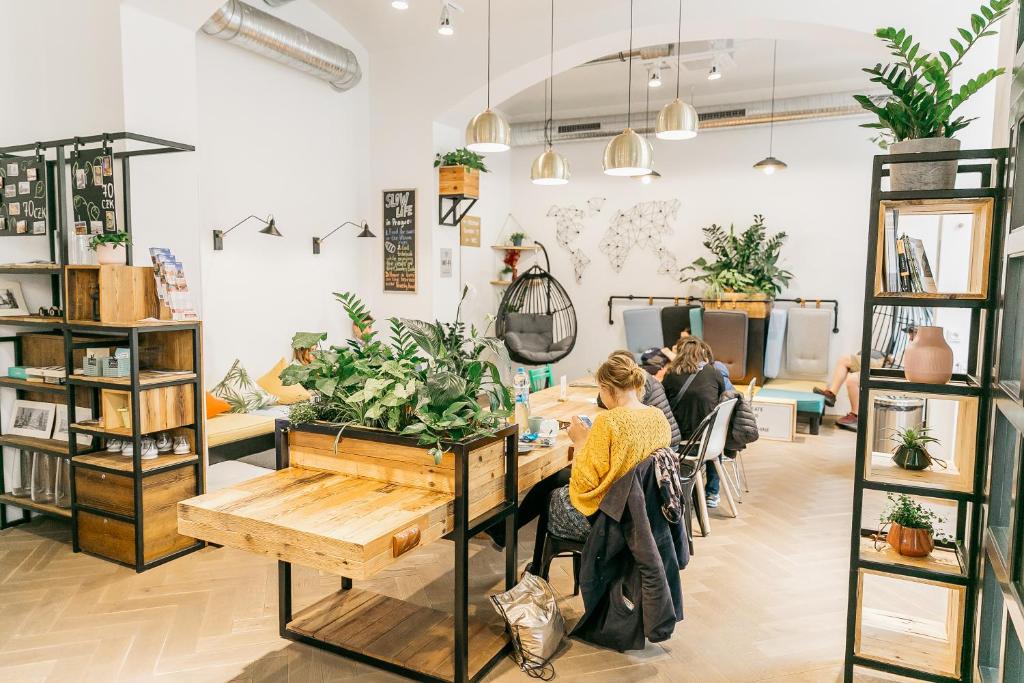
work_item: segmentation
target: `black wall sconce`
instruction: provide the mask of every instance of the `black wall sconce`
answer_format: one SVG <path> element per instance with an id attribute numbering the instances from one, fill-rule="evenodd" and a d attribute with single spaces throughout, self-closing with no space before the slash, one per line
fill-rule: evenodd
<path id="1" fill-rule="evenodd" d="M 313 255 L 320 254 L 321 243 L 343 227 L 350 225 L 362 229 L 356 237 L 363 238 L 372 238 L 376 235 L 370 230 L 366 221 L 360 224 L 350 221 L 346 221 L 332 230 L 323 237 L 313 237 Z"/>
<path id="2" fill-rule="evenodd" d="M 277 229 L 275 220 L 273 216 L 269 215 L 267 219 L 263 219 L 254 215 L 250 215 L 226 230 L 213 230 L 214 250 L 223 250 L 223 238 L 224 236 L 250 219 L 254 219 L 264 224 L 266 227 L 260 230 L 259 233 L 279 237 L 283 236 Z"/>

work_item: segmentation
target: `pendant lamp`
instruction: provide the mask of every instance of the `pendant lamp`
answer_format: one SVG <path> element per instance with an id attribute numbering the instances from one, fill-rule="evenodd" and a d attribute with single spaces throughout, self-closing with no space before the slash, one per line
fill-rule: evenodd
<path id="1" fill-rule="evenodd" d="M 570 175 L 569 163 L 563 156 L 552 148 L 551 131 L 553 123 L 553 61 L 554 39 L 554 0 L 551 0 L 551 29 L 550 36 L 551 42 L 549 60 L 549 78 L 545 87 L 545 129 L 546 149 L 534 161 L 531 167 L 531 181 L 538 185 L 563 185 L 568 183 Z"/>
<path id="2" fill-rule="evenodd" d="M 681 140 L 690 139 L 698 135 L 699 123 L 699 117 L 694 107 L 680 98 L 681 60 L 681 35 L 682 13 L 682 0 L 679 0 L 679 8 L 677 30 L 677 41 L 676 45 L 677 61 L 676 95 L 674 100 L 663 107 L 657 116 L 655 128 L 657 138 L 667 140 Z"/>
<path id="3" fill-rule="evenodd" d="M 636 179 L 646 186 L 661 178 L 661 174 L 652 168 L 650 172 L 636 177 Z M 649 88 L 646 93 L 644 127 L 649 131 L 650 129 L 650 99 Z"/>
<path id="4" fill-rule="evenodd" d="M 466 129 L 466 148 L 478 153 L 503 152 L 511 147 L 511 133 L 509 125 L 500 114 L 491 110 L 490 105 L 491 34 L 491 0 L 488 0 L 487 31 L 487 109 L 472 118 Z"/>
<path id="5" fill-rule="evenodd" d="M 653 161 L 653 151 L 648 142 L 631 128 L 631 98 L 633 39 L 633 8 L 634 0 L 630 0 L 630 28 L 627 91 L 627 124 L 625 129 L 608 143 L 604 152 L 603 163 L 605 175 L 634 177 L 651 173 Z"/>
<path id="6" fill-rule="evenodd" d="M 771 100 L 770 133 L 769 156 L 754 164 L 754 168 L 760 170 L 767 175 L 771 175 L 778 171 L 784 170 L 789 167 L 783 162 L 772 155 L 773 141 L 775 96 L 776 72 L 777 39 L 773 45 L 772 79 Z"/>

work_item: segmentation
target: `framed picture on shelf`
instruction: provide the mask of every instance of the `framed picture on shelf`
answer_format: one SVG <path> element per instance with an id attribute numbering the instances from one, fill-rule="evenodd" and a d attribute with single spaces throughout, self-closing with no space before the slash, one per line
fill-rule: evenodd
<path id="1" fill-rule="evenodd" d="M 6 431 L 7 435 L 31 437 L 43 439 L 49 439 L 52 432 L 55 419 L 56 404 L 19 399 L 14 402 L 9 425 Z"/>
<path id="2" fill-rule="evenodd" d="M 9 316 L 17 316 L 28 315 L 28 309 L 20 283 L 12 280 L 0 280 L 0 317 Z"/>
<path id="3" fill-rule="evenodd" d="M 63 404 L 56 404 L 56 411 L 55 424 L 52 439 L 68 442 L 69 438 L 69 434 L 68 413 L 67 406 Z M 90 408 L 78 406 L 75 411 L 75 422 L 79 422 L 92 418 L 92 412 Z M 92 437 L 87 435 L 77 434 L 77 444 L 88 447 L 92 445 Z"/>

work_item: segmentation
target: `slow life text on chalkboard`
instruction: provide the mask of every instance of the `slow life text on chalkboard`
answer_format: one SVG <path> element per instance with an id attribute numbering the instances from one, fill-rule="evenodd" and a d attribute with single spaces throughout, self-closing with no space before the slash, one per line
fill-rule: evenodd
<path id="1" fill-rule="evenodd" d="M 383 191 L 383 222 L 384 292 L 415 292 L 417 284 L 415 235 L 416 229 L 416 190 L 412 189 Z"/>

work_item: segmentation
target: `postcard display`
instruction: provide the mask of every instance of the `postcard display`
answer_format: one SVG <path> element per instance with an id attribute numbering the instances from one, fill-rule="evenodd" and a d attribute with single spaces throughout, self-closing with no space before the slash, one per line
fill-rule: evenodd
<path id="1" fill-rule="evenodd" d="M 191 321 L 198 320 L 198 316 L 194 308 L 183 267 L 169 248 L 151 248 L 150 253 L 153 263 L 157 294 L 162 305 L 169 309 L 172 320 Z"/>
<path id="2" fill-rule="evenodd" d="M 113 171 L 113 157 L 110 148 L 100 148 L 93 150 L 76 150 L 71 157 L 71 189 L 75 236 L 82 236 L 116 232 L 117 226 L 115 204 L 115 189 Z"/>
<path id="3" fill-rule="evenodd" d="M 40 157 L 28 159 L 7 159 L 0 162 L 0 235 L 42 235 L 47 233 L 48 211 L 48 198 L 46 178 L 46 161 Z"/>

